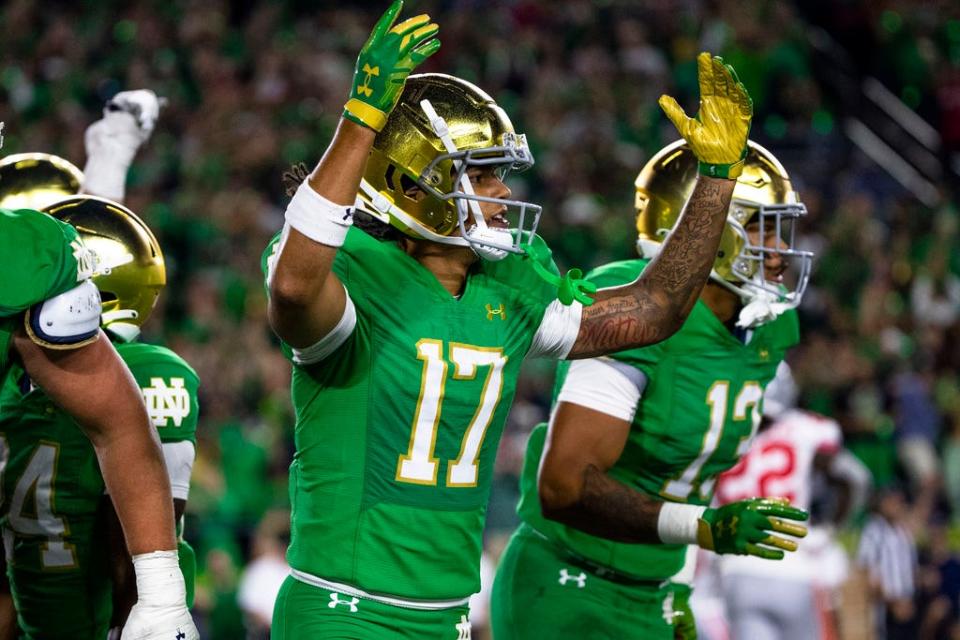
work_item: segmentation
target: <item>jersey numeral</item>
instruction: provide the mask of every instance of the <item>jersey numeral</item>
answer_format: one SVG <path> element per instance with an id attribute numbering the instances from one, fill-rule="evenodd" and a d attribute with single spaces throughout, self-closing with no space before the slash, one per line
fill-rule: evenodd
<path id="1" fill-rule="evenodd" d="M 396 481 L 432 486 L 437 484 L 439 460 L 434 453 L 449 364 L 443 357 L 443 341 L 422 338 L 416 345 L 418 359 L 423 361 L 420 392 L 413 421 L 408 452 L 399 456 Z M 453 380 L 475 380 L 478 367 L 489 367 L 477 409 L 465 432 L 457 458 L 448 462 L 446 487 L 474 487 L 478 481 L 478 458 L 483 441 L 500 399 L 503 386 L 503 370 L 508 360 L 500 348 L 485 348 L 451 342 L 448 346 L 449 359 L 454 365 Z"/>
<path id="2" fill-rule="evenodd" d="M 701 481 L 697 481 L 703 466 L 714 453 L 719 445 L 727 418 L 728 399 L 730 392 L 730 381 L 716 381 L 710 388 L 705 399 L 710 409 L 710 424 L 706 433 L 698 455 L 682 473 L 679 477 L 669 480 L 661 491 L 663 496 L 676 500 L 684 501 L 690 498 L 696 487 L 702 500 L 708 498 L 717 477 L 712 476 Z M 746 381 L 735 398 L 733 420 L 741 422 L 746 420 L 750 411 L 751 426 L 750 433 L 742 438 L 737 448 L 737 454 L 742 455 L 747 451 L 760 422 L 759 404 L 764 390 L 757 381 Z"/>
<path id="3" fill-rule="evenodd" d="M 41 547 L 41 563 L 43 568 L 56 569 L 65 569 L 77 566 L 77 559 L 74 545 L 64 542 L 62 537 L 70 531 L 65 519 L 54 514 L 55 496 L 55 477 L 60 448 L 58 443 L 40 441 L 21 476 L 15 483 L 10 503 L 8 521 L 10 529 L 18 535 L 47 537 L 47 541 Z M 0 434 L 0 475 L 5 469 L 9 454 L 6 439 Z"/>

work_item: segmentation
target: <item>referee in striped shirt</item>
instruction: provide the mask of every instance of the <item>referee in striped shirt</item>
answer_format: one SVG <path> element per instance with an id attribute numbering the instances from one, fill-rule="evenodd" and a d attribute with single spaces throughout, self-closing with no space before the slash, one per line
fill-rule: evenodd
<path id="1" fill-rule="evenodd" d="M 874 617 L 877 638 L 913 640 L 917 634 L 916 611 L 914 603 L 916 573 L 918 564 L 916 547 L 913 534 L 910 529 L 910 511 L 902 491 L 897 487 L 888 487 L 879 491 L 875 498 L 874 511 L 864 528 L 857 553 L 857 563 L 867 572 L 874 603 Z"/>

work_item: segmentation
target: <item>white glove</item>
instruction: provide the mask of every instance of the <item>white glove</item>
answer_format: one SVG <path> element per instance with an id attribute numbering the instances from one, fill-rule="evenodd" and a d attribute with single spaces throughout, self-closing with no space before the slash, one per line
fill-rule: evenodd
<path id="1" fill-rule="evenodd" d="M 180 569 L 177 551 L 157 551 L 152 553 L 135 555 L 132 559 L 136 575 L 138 600 L 132 609 L 122 632 L 121 640 L 199 640 L 199 635 L 186 604 L 186 594 L 184 580 Z"/>
<path id="2" fill-rule="evenodd" d="M 125 195 L 125 183 L 128 170 L 139 147 L 148 140 L 155 126 L 160 108 L 165 101 L 149 90 L 133 90 L 119 93 L 105 105 L 103 118 L 88 126 L 85 135 L 85 146 L 87 155 L 82 192 L 122 202 Z"/>
<path id="3" fill-rule="evenodd" d="M 109 113 L 122 112 L 128 113 L 134 117 L 145 141 L 151 134 L 159 116 L 160 108 L 166 105 L 166 99 L 159 97 L 151 90 L 143 89 L 119 92 L 108 101 L 104 109 L 105 118 Z"/>

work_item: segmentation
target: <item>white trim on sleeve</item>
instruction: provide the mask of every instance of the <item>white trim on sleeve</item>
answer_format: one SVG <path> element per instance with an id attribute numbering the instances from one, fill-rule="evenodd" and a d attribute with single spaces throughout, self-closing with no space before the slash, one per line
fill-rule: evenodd
<path id="1" fill-rule="evenodd" d="M 337 325 L 325 336 L 313 345 L 302 349 L 293 349 L 293 362 L 299 365 L 310 365 L 321 361 L 330 355 L 348 339 L 356 326 L 357 318 L 355 306 L 345 286 L 346 302 L 343 314 Z"/>
<path id="2" fill-rule="evenodd" d="M 190 440 L 162 443 L 162 449 L 171 486 L 171 492 L 174 499 L 188 500 L 191 473 L 195 458 L 195 446 Z"/>
<path id="3" fill-rule="evenodd" d="M 556 402 L 570 402 L 614 417 L 632 423 L 639 402 L 647 382 L 645 374 L 635 367 L 607 358 L 592 358 L 572 362 Z"/>
<path id="4" fill-rule="evenodd" d="M 582 303 L 574 301 L 571 305 L 565 305 L 558 300 L 554 300 L 547 308 L 527 355 L 529 357 L 543 357 L 559 359 L 565 359 L 576 341 L 579 332 L 583 308 Z"/>

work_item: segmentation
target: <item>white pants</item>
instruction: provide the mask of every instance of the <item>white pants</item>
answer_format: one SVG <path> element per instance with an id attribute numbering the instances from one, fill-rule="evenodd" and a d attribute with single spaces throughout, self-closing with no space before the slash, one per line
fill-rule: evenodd
<path id="1" fill-rule="evenodd" d="M 817 606 L 814 590 L 810 582 L 794 580 L 776 580 L 766 576 L 761 577 L 744 574 L 728 574 L 723 576 L 723 591 L 731 633 L 731 640 L 821 640 L 821 613 Z"/>

